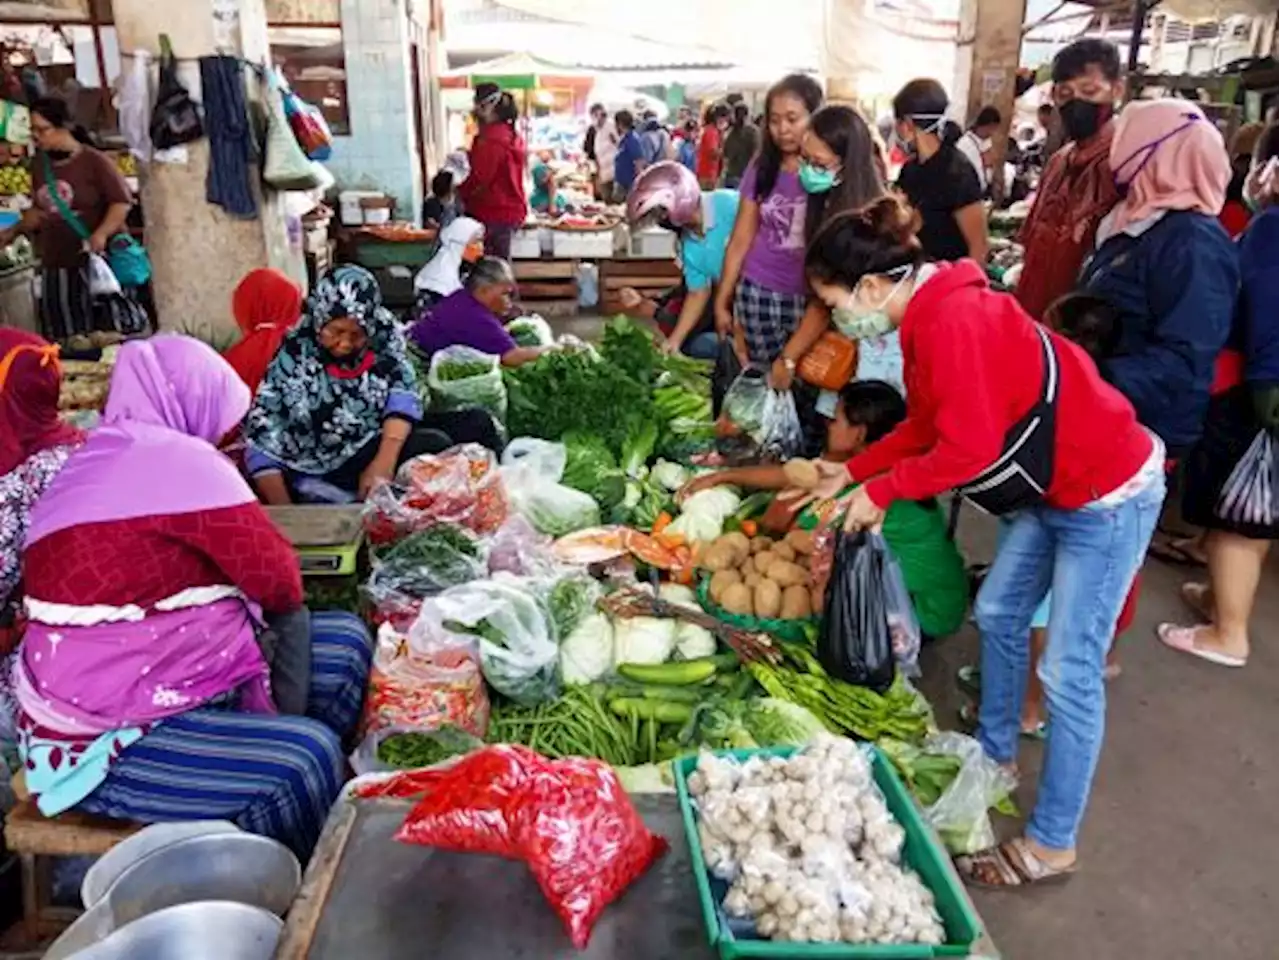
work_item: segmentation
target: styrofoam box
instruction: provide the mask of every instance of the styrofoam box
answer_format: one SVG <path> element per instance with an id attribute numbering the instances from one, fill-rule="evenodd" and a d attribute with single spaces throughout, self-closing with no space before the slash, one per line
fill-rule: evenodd
<path id="1" fill-rule="evenodd" d="M 676 235 L 671 231 L 658 227 L 632 232 L 630 236 L 629 256 L 635 258 L 666 258 L 675 256 Z"/>
<path id="2" fill-rule="evenodd" d="M 614 252 L 613 230 L 584 232 L 559 230 L 553 232 L 553 255 L 557 258 L 611 258 Z"/>
<path id="3" fill-rule="evenodd" d="M 539 231 L 535 229 L 522 229 L 513 234 L 511 242 L 511 257 L 515 259 L 538 259 L 542 253 Z"/>

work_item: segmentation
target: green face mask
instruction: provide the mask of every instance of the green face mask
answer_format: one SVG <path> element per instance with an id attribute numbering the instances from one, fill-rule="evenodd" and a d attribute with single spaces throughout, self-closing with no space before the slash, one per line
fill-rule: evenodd
<path id="1" fill-rule="evenodd" d="M 838 184 L 838 174 L 834 171 L 817 167 L 806 161 L 802 161 L 798 173 L 799 181 L 804 191 L 811 194 L 827 192 Z"/>
<path id="2" fill-rule="evenodd" d="M 881 303 L 873 307 L 864 307 L 857 302 L 857 291 L 853 292 L 844 306 L 833 309 L 832 320 L 840 333 L 852 340 L 857 341 L 885 335 L 893 330 L 893 323 L 885 309 L 905 282 L 909 279 L 911 273 L 905 273 L 898 281 Z"/>

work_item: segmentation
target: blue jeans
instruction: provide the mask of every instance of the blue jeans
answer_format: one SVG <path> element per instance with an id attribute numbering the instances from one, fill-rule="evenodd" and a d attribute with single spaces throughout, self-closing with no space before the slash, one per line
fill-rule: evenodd
<path id="1" fill-rule="evenodd" d="M 1035 610 L 1051 587 L 1053 595 L 1045 651 L 1037 670 L 1043 685 L 1049 724 L 1037 801 L 1026 829 L 1027 836 L 1046 847 L 1059 850 L 1074 849 L 1101 749 L 1105 725 L 1104 665 L 1124 599 L 1145 554 L 1165 496 L 1165 483 L 1159 476 L 1137 495 L 1114 507 L 1090 506 L 1070 511 L 1041 507 L 1020 512 L 1014 519 L 974 605 L 982 640 L 981 698 L 978 737 L 988 755 L 1001 764 L 1016 760 L 1020 711 L 1027 681 L 1030 627 Z"/>
<path id="2" fill-rule="evenodd" d="M 709 360 L 715 360 L 718 353 L 719 341 L 714 331 L 706 331 L 701 333 L 697 333 L 687 339 L 682 345 L 681 353 L 694 359 Z"/>

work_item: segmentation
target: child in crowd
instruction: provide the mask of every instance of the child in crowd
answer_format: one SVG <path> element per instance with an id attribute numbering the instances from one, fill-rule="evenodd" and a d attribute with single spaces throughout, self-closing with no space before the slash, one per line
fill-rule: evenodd
<path id="1" fill-rule="evenodd" d="M 447 169 L 443 169 L 436 173 L 431 182 L 431 195 L 424 201 L 422 209 L 422 223 L 424 227 L 433 227 L 440 230 L 446 227 L 459 216 L 453 172 Z"/>
<path id="2" fill-rule="evenodd" d="M 961 626 L 968 603 L 968 581 L 963 561 L 953 542 L 947 538 L 945 515 L 935 501 L 895 501 L 886 514 L 882 532 L 898 560 L 922 631 L 933 638 L 949 635 Z M 852 381 L 842 389 L 828 427 L 823 459 L 836 463 L 846 462 L 892 431 L 906 416 L 905 400 L 892 385 L 879 381 Z M 727 469 L 700 476 L 685 486 L 678 498 L 719 485 L 733 485 L 753 489 L 782 490 L 790 486 L 781 465 L 762 465 Z M 823 505 L 815 504 L 798 515 L 795 526 L 810 531 L 826 520 L 831 501 Z"/>

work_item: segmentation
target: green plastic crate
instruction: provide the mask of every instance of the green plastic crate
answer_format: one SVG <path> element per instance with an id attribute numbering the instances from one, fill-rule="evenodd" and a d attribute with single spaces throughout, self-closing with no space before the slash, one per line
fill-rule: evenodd
<path id="1" fill-rule="evenodd" d="M 777 942 L 764 939 L 737 939 L 728 926 L 711 889 L 711 881 L 702 850 L 693 805 L 686 778 L 696 768 L 697 756 L 691 755 L 674 760 L 676 786 L 709 941 L 722 958 L 791 958 L 795 960 L 836 960 L 841 957 L 862 960 L 928 960 L 932 958 L 968 956 L 983 927 L 951 868 L 948 854 L 926 823 L 889 760 L 875 746 L 863 745 L 872 755 L 873 777 L 883 793 L 889 810 L 905 830 L 904 861 L 918 873 L 925 884 L 932 890 L 946 933 L 946 943 L 936 946 L 921 944 L 870 944 Z M 717 751 L 718 755 L 744 760 L 754 755 L 789 756 L 798 750 L 792 746 L 771 748 Z"/>
<path id="2" fill-rule="evenodd" d="M 438 248 L 438 242 L 432 241 L 395 242 L 364 238 L 357 241 L 354 248 L 353 259 L 360 265 L 372 270 L 396 266 L 411 268 L 416 272 L 432 258 Z"/>

